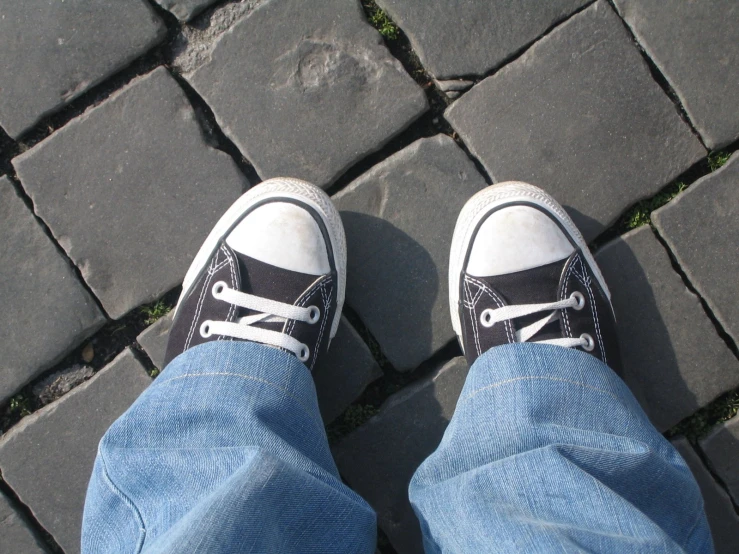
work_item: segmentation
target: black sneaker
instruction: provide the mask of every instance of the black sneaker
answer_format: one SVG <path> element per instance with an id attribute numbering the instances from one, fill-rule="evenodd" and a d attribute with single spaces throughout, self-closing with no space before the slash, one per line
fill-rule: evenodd
<path id="1" fill-rule="evenodd" d="M 451 247 L 449 276 L 450 306 L 453 325 L 469 364 L 491 347 L 518 342 L 536 342 L 580 349 L 594 355 L 619 374 L 621 369 L 614 314 L 607 285 L 582 236 L 562 207 L 543 190 L 524 183 L 508 182 L 491 186 L 473 196 L 463 208 L 457 222 Z"/>
<path id="2" fill-rule="evenodd" d="M 302 181 L 281 178 L 269 180 L 253 188 L 238 199 L 218 222 L 197 254 L 184 280 L 168 342 L 165 365 L 185 350 L 209 341 L 224 340 L 243 340 L 261 343 L 291 352 L 311 370 L 315 367 L 316 360 L 325 352 L 338 327 L 345 293 L 346 243 L 341 219 L 330 199 L 321 189 Z"/>

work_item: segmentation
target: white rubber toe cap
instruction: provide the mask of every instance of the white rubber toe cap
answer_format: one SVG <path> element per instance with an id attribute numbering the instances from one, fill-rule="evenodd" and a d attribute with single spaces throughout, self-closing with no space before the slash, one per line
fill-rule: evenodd
<path id="1" fill-rule="evenodd" d="M 231 232 L 226 239 L 228 246 L 240 253 L 268 264 L 285 269 L 311 275 L 324 275 L 331 271 L 324 238 L 318 225 L 309 212 L 295 204 L 283 202 L 271 202 L 257 208 L 241 221 Z"/>
<path id="2" fill-rule="evenodd" d="M 571 255 L 575 249 L 566 235 L 551 218 L 538 209 L 527 206 L 508 206 L 494 212 L 483 222 L 474 239 L 466 270 L 471 276 L 482 277 L 507 274 L 525 270 L 563 260 Z"/>

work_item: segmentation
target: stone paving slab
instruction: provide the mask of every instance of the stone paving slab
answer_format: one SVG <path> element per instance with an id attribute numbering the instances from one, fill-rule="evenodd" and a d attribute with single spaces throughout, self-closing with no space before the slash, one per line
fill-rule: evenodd
<path id="1" fill-rule="evenodd" d="M 652 220 L 690 281 L 709 306 L 712 312 L 737 345 L 739 345 L 739 257 L 739 155 L 735 154 L 724 167 L 699 180 L 668 204 L 652 213 Z"/>
<path id="2" fill-rule="evenodd" d="M 643 226 L 607 244 L 595 255 L 612 294 L 624 367 L 624 378 L 657 428 L 664 432 L 723 393 L 739 385 L 739 363 L 721 338 L 703 310 L 698 298 L 687 289 L 679 275 L 673 269 L 666 251 L 655 237 L 649 226 Z"/>
<path id="3" fill-rule="evenodd" d="M 150 383 L 150 378 L 128 348 L 94 377 L 58 400 L 22 420 L 0 439 L 0 468 L 4 480 L 17 494 L 20 500 L 31 509 L 35 517 L 68 554 L 78 553 L 80 549 L 81 523 L 85 496 L 98 444 L 104 433 Z"/>
<path id="4" fill-rule="evenodd" d="M 735 0 L 713 0 L 705 3 L 681 0 L 614 0 L 616 6 L 644 49 L 676 92 L 690 119 L 709 149 L 720 149 L 739 138 L 739 96 L 736 89 L 739 84 L 739 6 Z"/>
<path id="5" fill-rule="evenodd" d="M 281 176 L 298 177 L 325 187 L 366 155 L 378 149 L 425 111 L 428 106 L 425 94 L 383 46 L 381 37 L 365 20 L 359 1 L 327 0 L 317 3 L 300 0 L 273 0 L 263 4 L 221 36 L 208 61 L 187 78 L 211 107 L 220 126 L 253 165 L 262 178 Z"/>
<path id="6" fill-rule="evenodd" d="M 9 554 L 13 553 L 22 554 L 43 554 L 47 552 L 37 540 L 26 523 L 14 509 L 4 495 L 0 492 L 0 552 Z"/>
<path id="7" fill-rule="evenodd" d="M 314 372 L 314 376 L 320 408 L 324 423 L 328 424 L 341 414 L 352 402 L 358 398 L 369 384 L 382 376 L 382 372 L 366 345 L 351 324 L 342 316 L 337 334 L 332 341 L 328 354 L 321 358 Z M 165 356 L 168 337 L 174 312 L 170 312 L 142 332 L 136 339 L 157 368 L 162 368 Z"/>
<path id="8" fill-rule="evenodd" d="M 704 501 L 706 514 L 717 554 L 736 554 L 739 550 L 739 518 L 728 495 L 714 479 L 705 467 L 697 454 L 686 438 L 680 437 L 671 441 L 686 462 L 694 476 L 701 490 Z"/>
<path id="9" fill-rule="evenodd" d="M 492 70 L 543 34 L 549 28 L 586 4 L 590 0 L 518 0 L 514 1 L 436 0 L 377 0 L 377 4 L 387 12 L 393 20 L 406 34 L 425 68 L 438 78 L 443 79 L 459 76 L 482 75 Z"/>
<path id="10" fill-rule="evenodd" d="M 704 148 L 679 116 L 676 108 L 654 80 L 623 24 L 605 0 L 600 1 L 571 18 L 535 44 L 520 57 L 477 85 L 449 107 L 445 115 L 469 148 L 481 161 L 494 181 L 523 180 L 544 188 L 565 205 L 587 240 L 594 238 L 630 206 L 640 199 L 651 196 L 707 154 Z"/>
<path id="11" fill-rule="evenodd" d="M 379 343 L 384 353 L 395 368 L 401 371 L 411 370 L 455 337 L 451 324 L 448 305 L 448 260 L 453 231 L 459 212 L 468 198 L 487 185 L 474 165 L 453 140 L 443 134 L 417 141 L 374 167 L 332 198 L 341 213 L 347 236 L 348 251 L 347 302 L 357 313 Z"/>
<path id="12" fill-rule="evenodd" d="M 342 477 L 371 504 L 378 514 L 378 522 L 399 554 L 422 554 L 420 526 L 408 499 L 407 489 L 412 475 L 424 459 L 436 449 L 451 418 L 469 368 L 462 356 L 450 361 L 427 378 L 395 394 L 386 401 L 379 414 L 348 436 L 332 450 Z"/>
<path id="13" fill-rule="evenodd" d="M 157 298 L 180 283 L 197 250 L 215 223 L 248 184 L 228 155 L 211 147 L 206 140 L 192 108 L 179 86 L 163 67 L 135 81 L 101 105 L 89 110 L 13 161 L 25 189 L 33 199 L 36 211 L 80 270 L 84 278 L 111 317 L 117 319 L 135 307 Z"/>
<path id="14" fill-rule="evenodd" d="M 110 2 L 91 2 L 83 0 L 50 1 L 44 0 L 4 1 L 0 10 L 0 124 L 11 137 L 19 137 L 44 116 L 58 109 L 141 55 L 165 38 L 166 28 L 145 0 L 117 0 Z"/>
<path id="15" fill-rule="evenodd" d="M 736 462 L 739 458 L 739 415 L 721 424 L 707 437 L 700 442 L 700 446 L 706 455 L 714 471 L 727 487 L 735 503 L 739 504 L 739 467 Z"/>
<path id="16" fill-rule="evenodd" d="M 208 6 L 214 3 L 217 0 L 155 0 L 161 7 L 169 11 L 181 21 L 185 22 L 193 18 Z"/>
<path id="17" fill-rule="evenodd" d="M 0 327 L 3 331 L 0 337 L 0 402 L 4 401 L 24 385 L 52 365 L 101 326 L 106 320 L 94 300 L 80 283 L 67 260 L 48 237 L 6 177 L 0 177 L 0 313 Z"/>

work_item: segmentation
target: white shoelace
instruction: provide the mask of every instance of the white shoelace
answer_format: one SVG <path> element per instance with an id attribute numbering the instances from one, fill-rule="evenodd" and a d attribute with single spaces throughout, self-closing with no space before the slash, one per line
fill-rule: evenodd
<path id="1" fill-rule="evenodd" d="M 294 353 L 298 359 L 304 362 L 308 360 L 310 355 L 309 347 L 296 339 L 280 332 L 255 327 L 251 326 L 258 322 L 281 322 L 287 320 L 294 320 L 314 324 L 318 322 L 321 316 L 320 310 L 317 306 L 301 307 L 292 305 L 245 293 L 231 288 L 222 280 L 213 285 L 211 292 L 214 298 L 237 306 L 255 311 L 260 313 L 239 318 L 237 322 L 215 321 L 208 320 L 203 322 L 200 328 L 200 333 L 203 337 L 207 338 L 214 334 L 252 341 L 283 348 Z"/>
<path id="2" fill-rule="evenodd" d="M 580 311 L 585 305 L 585 298 L 580 292 L 574 291 L 568 299 L 556 302 L 535 304 L 505 306 L 500 308 L 483 310 L 480 316 L 480 321 L 483 326 L 488 328 L 497 323 L 518 318 L 540 312 L 553 310 L 549 315 L 515 332 L 515 342 L 526 342 L 543 328 L 547 324 L 560 318 L 560 311 L 571 308 Z M 580 347 L 587 351 L 593 351 L 595 344 L 591 335 L 585 333 L 578 338 L 561 338 L 535 341 L 540 344 L 551 344 L 567 348 Z"/>

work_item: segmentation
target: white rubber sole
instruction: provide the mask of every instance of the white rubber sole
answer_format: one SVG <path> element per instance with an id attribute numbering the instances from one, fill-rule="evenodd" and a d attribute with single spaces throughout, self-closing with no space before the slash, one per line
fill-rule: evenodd
<path id="1" fill-rule="evenodd" d="M 346 278 L 346 240 L 343 225 L 338 212 L 328 195 L 321 189 L 314 185 L 300 180 L 289 178 L 273 178 L 254 187 L 237 199 L 216 224 L 196 255 L 184 279 L 182 292 L 175 309 L 175 313 L 182 299 L 188 292 L 194 281 L 211 258 L 219 242 L 245 213 L 257 204 L 273 198 L 284 198 L 298 201 L 310 207 L 319 214 L 327 230 L 331 244 L 338 281 L 337 296 L 337 308 L 331 328 L 330 337 L 333 338 L 337 332 L 345 296 Z"/>
<path id="2" fill-rule="evenodd" d="M 579 230 L 561 205 L 550 195 L 538 187 L 520 182 L 506 182 L 490 186 L 471 197 L 460 212 L 454 231 L 450 253 L 449 276 L 449 299 L 450 311 L 453 327 L 458 337 L 461 337 L 461 325 L 459 315 L 459 281 L 468 249 L 474 233 L 481 221 L 487 217 L 490 212 L 504 205 L 523 202 L 541 207 L 558 221 L 575 244 L 583 253 L 584 257 L 609 299 L 610 294 L 603 277 Z"/>

